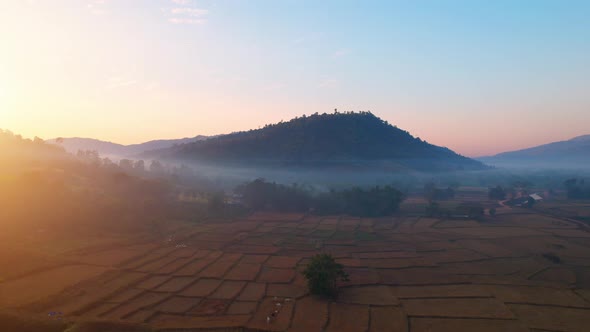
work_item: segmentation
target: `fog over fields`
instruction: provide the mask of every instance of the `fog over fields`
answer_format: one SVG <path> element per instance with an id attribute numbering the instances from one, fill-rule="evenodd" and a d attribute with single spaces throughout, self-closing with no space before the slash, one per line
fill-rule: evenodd
<path id="1" fill-rule="evenodd" d="M 581 332 L 590 330 L 590 1 L 518 0 L 473 1 L 469 0 L 402 1 L 282 0 L 135 0 L 0 0 L 0 332 Z"/>

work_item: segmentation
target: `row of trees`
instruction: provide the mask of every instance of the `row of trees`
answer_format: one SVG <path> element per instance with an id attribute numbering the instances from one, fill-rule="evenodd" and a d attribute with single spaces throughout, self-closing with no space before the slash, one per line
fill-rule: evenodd
<path id="1" fill-rule="evenodd" d="M 78 159 L 86 163 L 99 167 L 112 168 L 119 168 L 123 171 L 130 173 L 144 173 L 148 171 L 155 174 L 164 174 L 166 170 L 165 166 L 160 161 L 156 160 L 151 161 L 150 165 L 146 169 L 146 164 L 144 160 L 139 160 L 121 159 L 118 163 L 113 161 L 109 158 L 102 158 L 96 150 L 79 150 L 76 155 Z"/>
<path id="2" fill-rule="evenodd" d="M 255 210 L 270 210 L 284 212 L 314 212 L 318 214 L 346 214 L 354 216 L 360 216 L 373 217 L 390 215 L 397 211 L 404 197 L 403 193 L 390 186 L 378 186 L 366 189 L 358 187 L 339 191 L 332 190 L 328 192 L 314 193 L 308 188 L 297 185 L 288 186 L 266 181 L 261 178 L 237 187 L 236 192 L 242 195 L 244 203 L 249 207 Z"/>
<path id="3" fill-rule="evenodd" d="M 102 158 L 97 151 L 91 150 L 79 150 L 76 155 L 79 160 L 85 163 L 99 168 L 103 168 L 112 171 L 121 171 L 133 175 L 144 177 L 159 178 L 166 177 L 170 179 L 175 178 L 184 179 L 184 180 L 195 177 L 196 173 L 194 169 L 183 164 L 179 166 L 165 164 L 158 160 L 153 160 L 148 163 L 143 160 L 122 159 L 117 162 L 112 160 L 109 158 Z"/>
<path id="4" fill-rule="evenodd" d="M 499 185 L 495 187 L 490 187 L 488 191 L 488 198 L 495 200 L 503 200 L 509 197 L 524 196 L 528 195 L 529 191 L 532 186 L 532 183 L 527 181 L 515 181 L 512 185 L 504 187 Z"/>
<path id="5" fill-rule="evenodd" d="M 529 181 L 520 181 L 514 183 L 512 187 L 505 188 L 500 186 L 489 188 L 488 195 L 490 199 L 499 200 L 504 200 L 508 196 L 515 196 L 515 194 L 520 192 L 523 196 L 527 194 L 528 190 L 532 185 Z M 590 184 L 586 183 L 585 179 L 581 178 L 571 178 L 564 181 L 563 184 L 566 190 L 567 196 L 570 199 L 583 199 L 590 198 Z M 553 190 L 549 191 L 553 193 Z"/>
<path id="6" fill-rule="evenodd" d="M 569 199 L 583 199 L 590 198 L 590 184 L 586 183 L 585 179 L 572 178 L 565 181 L 564 185 L 567 191 L 567 195 Z"/>
<path id="7" fill-rule="evenodd" d="M 467 217 L 473 219 L 479 219 L 484 216 L 485 210 L 482 204 L 476 203 L 464 203 L 452 208 L 443 207 L 438 203 L 432 200 L 427 206 L 425 211 L 427 216 L 431 217 L 446 218 L 451 218 L 455 216 Z M 494 212 L 490 212 L 495 214 L 495 209 Z"/>
<path id="8" fill-rule="evenodd" d="M 451 199 L 455 197 L 455 191 L 456 187 L 452 186 L 449 186 L 445 189 L 438 188 L 433 182 L 429 182 L 424 185 L 424 197 L 430 201 L 441 200 L 446 200 Z"/>
<path id="9" fill-rule="evenodd" d="M 386 216 L 391 215 L 397 211 L 404 198 L 403 193 L 391 186 L 377 186 L 366 189 L 355 187 L 350 189 L 339 191 L 333 190 L 327 193 L 323 193 L 317 196 L 315 200 L 315 209 L 318 214 L 346 214 L 354 216 L 373 217 Z"/>

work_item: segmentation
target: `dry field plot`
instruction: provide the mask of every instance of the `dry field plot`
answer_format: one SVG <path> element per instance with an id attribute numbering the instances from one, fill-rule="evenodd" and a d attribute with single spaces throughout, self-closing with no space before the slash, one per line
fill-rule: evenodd
<path id="1" fill-rule="evenodd" d="M 239 263 L 232 268 L 228 273 L 225 278 L 231 280 L 246 280 L 251 281 L 255 280 L 262 266 L 261 264 Z"/>
<path id="2" fill-rule="evenodd" d="M 370 325 L 369 332 L 402 332 L 407 331 L 408 325 L 406 316 L 401 307 L 384 307 L 374 306 L 370 308 Z"/>
<path id="3" fill-rule="evenodd" d="M 210 298 L 219 299 L 231 299 L 236 297 L 246 285 L 246 282 L 242 281 L 224 281 L 217 289 L 214 293 L 210 295 Z"/>
<path id="4" fill-rule="evenodd" d="M 142 289 L 147 289 L 145 290 L 154 289 L 161 285 L 170 279 L 170 277 L 166 275 L 159 275 L 155 276 L 152 276 L 142 281 L 138 284 L 136 286 L 137 288 Z"/>
<path id="5" fill-rule="evenodd" d="M 328 303 L 323 300 L 311 297 L 307 297 L 296 302 L 295 311 L 290 330 L 288 331 L 298 332 L 317 331 L 321 331 L 326 324 L 329 316 L 328 309 Z"/>
<path id="6" fill-rule="evenodd" d="M 117 306 L 113 309 L 105 313 L 100 315 L 101 318 L 110 319 L 123 319 L 127 317 L 132 315 L 138 311 L 145 308 L 157 305 L 157 304 L 166 300 L 170 295 L 163 293 L 149 292 L 145 292 L 140 295 L 127 302 L 124 303 Z"/>
<path id="7" fill-rule="evenodd" d="M 0 283 L 0 308 L 13 306 L 18 307 L 38 301 L 42 300 L 46 297 L 62 291 L 68 286 L 88 278 L 95 277 L 109 269 L 105 267 L 77 265 L 60 267 L 39 273 L 31 274 L 15 280 Z"/>
<path id="8" fill-rule="evenodd" d="M 273 296 L 284 298 L 291 298 L 295 299 L 303 296 L 308 293 L 307 287 L 303 285 L 287 284 L 268 284 L 267 289 L 267 293 L 266 291 L 267 296 Z"/>
<path id="9" fill-rule="evenodd" d="M 383 285 L 378 286 L 352 287 L 342 289 L 338 296 L 338 302 L 356 304 L 377 305 L 381 306 L 390 305 L 399 305 L 399 300 L 393 293 L 391 287 Z"/>
<path id="10" fill-rule="evenodd" d="M 175 296 L 161 303 L 155 307 L 155 311 L 167 313 L 171 313 L 180 314 L 187 312 L 192 308 L 197 306 L 199 304 L 200 300 L 196 298 L 183 297 Z"/>
<path id="11" fill-rule="evenodd" d="M 263 329 L 273 331 L 285 331 L 290 326 L 294 305 L 293 301 L 286 302 L 282 299 L 265 298 L 260 304 L 256 312 L 253 316 L 248 325 L 249 328 L 258 329 Z"/>
<path id="12" fill-rule="evenodd" d="M 326 331 L 335 332 L 357 332 L 366 331 L 369 321 L 369 307 L 365 305 L 360 305 L 337 303 L 332 303 L 330 306 L 330 319 Z"/>
<path id="13" fill-rule="evenodd" d="M 199 279 L 197 282 L 181 292 L 180 295 L 192 297 L 204 297 L 214 292 L 221 284 L 223 280 L 215 279 Z"/>
<path id="14" fill-rule="evenodd" d="M 193 278 L 189 277 L 174 277 L 158 287 L 158 288 L 154 289 L 159 292 L 175 293 L 185 288 L 194 281 Z"/>
<path id="15" fill-rule="evenodd" d="M 408 299 L 402 300 L 402 305 L 405 312 L 409 315 L 415 317 L 436 317 L 477 318 L 500 319 L 512 319 L 514 316 L 511 311 L 507 308 L 505 304 L 494 298 L 430 298 L 426 299 Z"/>
<path id="16" fill-rule="evenodd" d="M 238 300 L 245 301 L 258 301 L 263 298 L 266 292 L 266 284 L 260 283 L 248 283 L 244 288 L 238 297 Z"/>
<path id="17" fill-rule="evenodd" d="M 482 319 L 467 319 L 445 318 L 421 318 L 411 317 L 409 325 L 412 332 L 456 332 L 460 331 L 495 332 L 526 332 L 533 331 L 528 328 L 516 320 L 504 320 Z"/>
<path id="18" fill-rule="evenodd" d="M 149 324 L 158 331 L 224 329 L 231 331 L 247 328 L 259 331 L 485 331 L 589 331 L 590 321 L 590 234 L 577 223 L 533 213 L 507 213 L 483 222 L 472 220 L 441 220 L 419 217 L 367 219 L 336 217 L 312 217 L 264 213 L 252 215 L 248 219 L 230 222 L 218 221 L 197 225 L 152 243 L 134 243 L 55 257 L 53 265 L 32 258 L 25 270 L 14 264 L 18 271 L 37 271 L 33 273 L 2 272 L 6 279 L 0 279 L 0 308 L 40 314 L 61 310 L 72 320 L 99 319 Z M 310 296 L 301 271 L 312 255 L 323 252 L 332 253 L 350 275 L 350 281 L 338 283 L 342 290 L 337 298 L 330 301 Z"/>

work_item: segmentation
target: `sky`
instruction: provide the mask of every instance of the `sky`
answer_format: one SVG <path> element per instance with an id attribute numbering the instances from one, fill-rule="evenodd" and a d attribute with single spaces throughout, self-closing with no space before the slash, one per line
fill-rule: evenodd
<path id="1" fill-rule="evenodd" d="M 0 5 L 0 127 L 28 137 L 90 137 L 126 144 L 156 139 L 211 135 L 251 129 L 306 114 L 340 111 L 368 111 L 433 144 L 445 146 L 467 156 L 482 156 L 567 139 L 590 132 L 590 1 L 498 0 L 365 1 L 243 0 L 1 0 Z"/>

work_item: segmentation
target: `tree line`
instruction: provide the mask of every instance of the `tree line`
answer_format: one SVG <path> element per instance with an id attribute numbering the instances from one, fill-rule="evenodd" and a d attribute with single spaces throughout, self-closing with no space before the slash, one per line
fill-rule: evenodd
<path id="1" fill-rule="evenodd" d="M 280 212 L 311 212 L 322 215 L 337 214 L 344 214 L 353 216 L 372 217 L 387 216 L 396 212 L 405 195 L 400 191 L 391 186 L 378 186 L 367 188 L 355 187 L 343 190 L 333 190 L 317 193 L 308 188 L 295 184 L 290 186 L 267 181 L 263 179 L 257 179 L 251 182 L 246 183 L 236 188 L 236 192 L 241 195 L 244 203 L 253 210 L 268 210 Z"/>
<path id="2" fill-rule="evenodd" d="M 572 178 L 565 181 L 564 183 L 567 193 L 567 197 L 570 199 L 585 199 L 590 198 L 590 184 L 586 183 L 585 179 Z"/>

